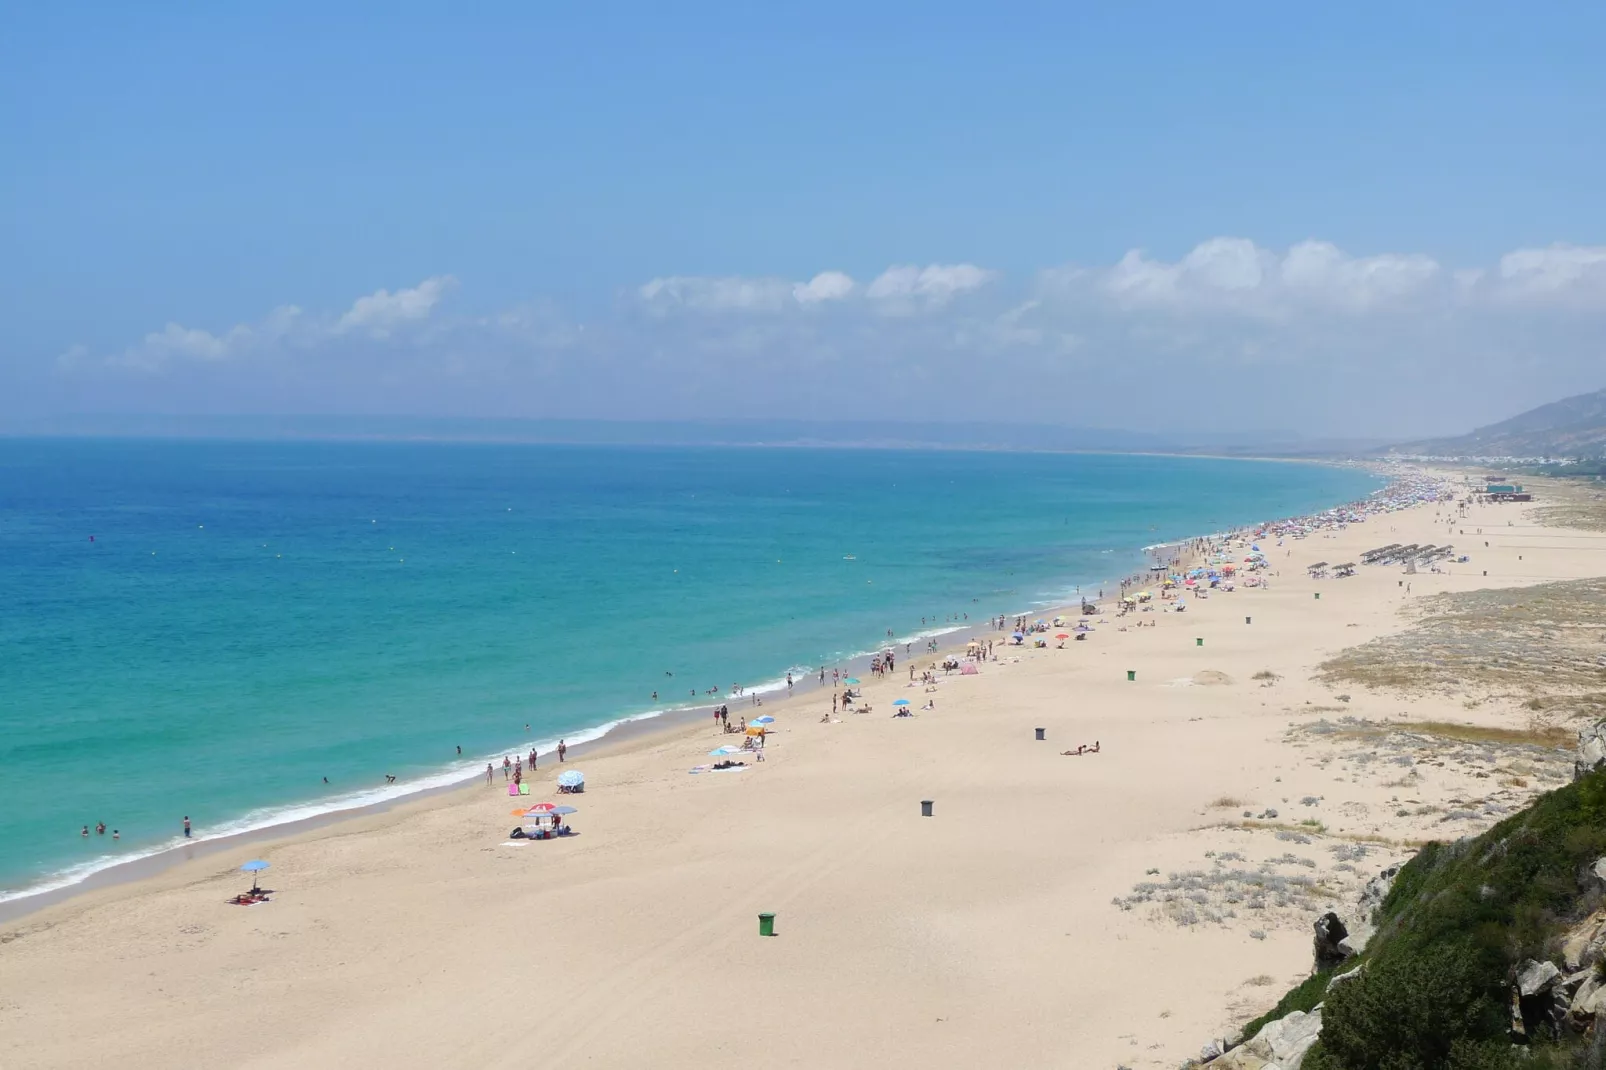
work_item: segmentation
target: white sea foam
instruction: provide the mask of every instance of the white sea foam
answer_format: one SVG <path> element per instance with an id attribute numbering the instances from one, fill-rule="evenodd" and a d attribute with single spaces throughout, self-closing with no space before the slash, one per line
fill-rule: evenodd
<path id="1" fill-rule="evenodd" d="M 483 775 L 486 762 L 496 766 L 504 754 L 486 754 L 475 760 L 466 759 L 440 771 L 368 789 L 280 807 L 261 807 L 189 839 L 179 836 L 144 848 L 88 860 L 50 874 L 38 882 L 16 889 L 0 889 L 0 904 L 75 886 L 97 873 L 193 845 L 271 829 L 280 826 L 400 800 L 416 794 L 456 786 Z M 543 753 L 555 750 L 560 737 L 570 746 L 596 741 L 623 724 L 657 718 L 668 710 L 658 709 L 616 719 L 569 735 L 523 742 L 503 753 L 525 754 L 532 747 Z"/>

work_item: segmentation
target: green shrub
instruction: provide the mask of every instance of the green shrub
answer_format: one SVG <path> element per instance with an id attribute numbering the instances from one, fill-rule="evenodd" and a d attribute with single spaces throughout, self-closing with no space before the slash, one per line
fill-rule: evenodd
<path id="1" fill-rule="evenodd" d="M 1586 866 L 1606 850 L 1606 773 L 1597 773 L 1548 794 L 1475 839 L 1453 844 L 1430 843 L 1402 868 L 1379 911 L 1379 926 L 1366 951 L 1366 969 L 1325 998 L 1321 1039 L 1305 1061 L 1306 1070 L 1503 1070 L 1518 1064 L 1509 1039 L 1509 988 L 1513 967 L 1527 957 L 1543 958 L 1563 927 L 1592 909 L 1599 897 L 1579 884 Z M 1600 1054 L 1583 1052 L 1575 1038 L 1563 1038 L 1562 1047 L 1535 1043 L 1523 1067 L 1596 1067 Z M 1315 976 L 1288 994 L 1273 1012 L 1245 1028 L 1248 1036 L 1269 1020 L 1322 1002 L 1327 980 Z"/>
<path id="2" fill-rule="evenodd" d="M 1464 941 L 1459 945 L 1439 946 L 1411 956 L 1381 956 L 1359 974 L 1335 988 L 1323 1008 L 1322 1046 L 1332 1065 L 1350 1070 L 1420 1067 L 1424 1070 L 1450 1070 L 1453 1047 L 1458 1040 L 1478 1041 L 1503 1040 L 1508 1020 L 1502 1004 L 1502 979 L 1489 954 Z"/>

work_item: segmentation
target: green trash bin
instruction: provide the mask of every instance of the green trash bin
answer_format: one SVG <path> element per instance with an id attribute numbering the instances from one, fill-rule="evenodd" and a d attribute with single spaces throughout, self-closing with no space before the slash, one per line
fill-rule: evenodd
<path id="1" fill-rule="evenodd" d="M 1314 592 L 1314 596 L 1315 600 L 1319 600 L 1320 598 L 1320 592 Z"/>
<path id="2" fill-rule="evenodd" d="M 764 937 L 772 937 L 775 935 L 774 930 L 775 913 L 759 913 L 759 934 Z"/>
<path id="3" fill-rule="evenodd" d="M 1135 670 L 1127 670 L 1127 677 L 1128 681 L 1135 681 Z"/>
<path id="4" fill-rule="evenodd" d="M 1201 647 L 1203 646 L 1204 641 L 1202 637 L 1196 637 L 1196 646 Z"/>

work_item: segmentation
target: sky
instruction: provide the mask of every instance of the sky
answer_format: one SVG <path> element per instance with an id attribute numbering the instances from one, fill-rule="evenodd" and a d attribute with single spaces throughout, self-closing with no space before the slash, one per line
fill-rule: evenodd
<path id="1" fill-rule="evenodd" d="M 0 429 L 64 413 L 291 414 L 637 419 L 782 418 L 1027 422 L 1187 431 L 1294 429 L 1313 435 L 1402 438 L 1463 431 L 1606 380 L 1606 4 L 842 4 L 6 4 L 0 73 Z"/>

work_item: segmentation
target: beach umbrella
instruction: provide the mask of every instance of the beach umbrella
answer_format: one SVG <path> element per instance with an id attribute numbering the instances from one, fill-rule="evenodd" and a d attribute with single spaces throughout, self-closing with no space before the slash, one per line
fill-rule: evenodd
<path id="1" fill-rule="evenodd" d="M 775 720 L 774 716 L 764 715 L 753 719 L 750 723 L 752 724 L 763 725 L 773 723 Z"/>
<path id="2" fill-rule="evenodd" d="M 978 675 L 978 670 L 974 664 L 966 664 L 961 669 L 961 675 Z"/>
<path id="3" fill-rule="evenodd" d="M 1067 633 L 1057 633 L 1056 638 L 1062 640 L 1066 639 L 1070 637 Z"/>
<path id="4" fill-rule="evenodd" d="M 524 811 L 528 815 L 546 813 L 551 811 L 555 808 L 556 804 L 547 802 L 533 804 Z"/>
<path id="5" fill-rule="evenodd" d="M 1024 639 L 1024 633 L 1017 631 L 1012 634 L 1012 638 L 1017 639 Z"/>
<path id="6" fill-rule="evenodd" d="M 561 805 L 554 808 L 551 813 L 555 815 L 564 815 L 576 813 L 578 812 L 577 808 L 565 805 Z"/>
<path id="7" fill-rule="evenodd" d="M 861 681 L 857 678 L 849 677 L 844 680 L 844 684 L 845 683 L 849 685 L 858 685 Z"/>
<path id="8" fill-rule="evenodd" d="M 709 756 L 714 756 L 718 757 L 741 753 L 741 748 L 733 745 L 726 745 L 709 752 Z"/>
<path id="9" fill-rule="evenodd" d="M 253 873 L 253 892 L 258 890 L 257 875 L 263 870 L 269 868 L 269 863 L 262 860 L 252 860 L 244 864 L 239 868 L 243 871 Z"/>
<path id="10" fill-rule="evenodd" d="M 892 705 L 897 706 L 907 706 L 911 703 L 906 699 L 900 699 L 893 702 Z"/>
<path id="11" fill-rule="evenodd" d="M 521 808 L 516 808 L 510 811 L 511 816 L 518 817 L 523 817 L 526 813 L 525 809 Z"/>
<path id="12" fill-rule="evenodd" d="M 569 770 L 560 774 L 557 779 L 557 784 L 562 787 L 574 788 L 584 785 L 584 777 L 583 773 L 577 770 Z"/>

